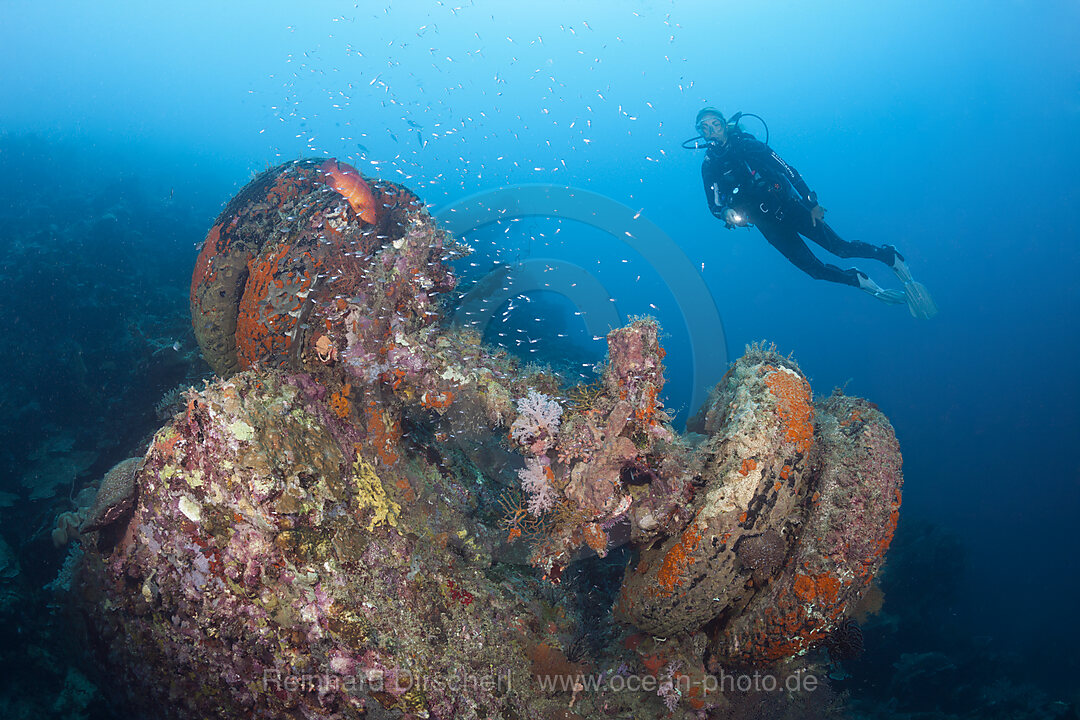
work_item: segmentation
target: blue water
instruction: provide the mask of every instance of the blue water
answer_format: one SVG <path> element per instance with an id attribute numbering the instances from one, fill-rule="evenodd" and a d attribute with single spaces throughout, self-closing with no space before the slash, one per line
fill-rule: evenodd
<path id="1" fill-rule="evenodd" d="M 87 347 L 126 318 L 99 316 L 100 328 L 65 314 L 63 306 L 132 276 L 110 271 L 135 257 L 145 273 L 142 299 L 111 298 L 99 305 L 119 313 L 150 303 L 159 284 L 181 308 L 197 242 L 223 204 L 257 172 L 288 159 L 330 155 L 413 188 L 435 211 L 469 195 L 507 185 L 544 183 L 585 188 L 640 212 L 676 242 L 707 283 L 723 321 L 723 332 L 703 341 L 734 359 L 750 341 L 768 340 L 796 358 L 820 395 L 836 386 L 876 402 L 894 423 L 905 457 L 902 526 L 924 520 L 959 540 L 963 569 L 956 594 L 936 607 L 951 636 L 913 639 L 905 652 L 943 651 L 974 638 L 1018 659 L 1007 670 L 1068 701 L 1080 632 L 1073 611 L 1080 586 L 1076 517 L 1080 509 L 1080 389 L 1077 381 L 1080 239 L 1080 54 L 1075 44 L 1080 5 L 1065 1 L 714 2 L 504 2 L 272 3 L 6 2 L 0 8 L 0 248 L 73 214 L 106 212 L 122 196 L 141 226 L 125 247 L 83 239 L 74 249 L 96 259 L 77 272 L 87 287 L 23 277 L 19 296 L 5 299 L 5 376 L 30 388 L 35 380 L 20 352 L 82 353 L 63 349 L 77 329 Z M 773 146 L 816 189 L 831 225 L 845 238 L 897 246 L 942 309 L 936 319 L 921 322 L 856 290 L 809 279 L 751 230 L 727 230 L 707 212 L 699 174 L 702 152 L 680 149 L 703 105 L 764 116 Z M 480 230 L 470 239 L 486 262 L 558 256 L 593 271 L 625 315 L 655 314 L 668 331 L 669 405 L 680 423 L 693 408 L 684 314 L 662 276 L 619 238 L 568 221 L 538 219 Z M 534 318 L 518 314 L 546 306 L 574 343 L 573 359 L 584 367 L 603 353 L 565 303 L 538 297 L 506 323 L 518 333 L 542 334 Z M 11 428 L 3 457 L 9 473 L 35 445 Z M 54 429 L 79 420 L 55 409 L 63 393 L 38 404 Z M 884 266 L 857 261 L 883 284 L 896 281 Z M 921 591 L 932 596 L 943 579 L 930 576 Z M 64 377 L 36 386 L 44 398 Z"/>

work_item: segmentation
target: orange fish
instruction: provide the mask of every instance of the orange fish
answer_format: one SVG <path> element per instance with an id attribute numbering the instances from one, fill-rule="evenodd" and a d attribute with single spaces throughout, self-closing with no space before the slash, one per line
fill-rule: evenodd
<path id="1" fill-rule="evenodd" d="M 374 224 L 377 219 L 375 201 L 370 187 L 355 168 L 345 163 L 341 163 L 332 158 L 325 161 L 320 167 L 326 179 L 326 183 L 346 199 L 354 211 L 365 223 Z"/>

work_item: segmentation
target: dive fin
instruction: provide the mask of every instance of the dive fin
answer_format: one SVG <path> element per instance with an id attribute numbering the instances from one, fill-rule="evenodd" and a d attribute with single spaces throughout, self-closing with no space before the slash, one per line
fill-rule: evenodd
<path id="1" fill-rule="evenodd" d="M 853 272 L 858 282 L 858 287 L 886 304 L 903 304 L 908 301 L 904 291 L 883 288 L 865 274 L 855 268 L 851 268 L 848 272 Z"/>
<path id="2" fill-rule="evenodd" d="M 930 319 L 938 314 L 938 309 L 929 292 L 924 285 L 914 280 L 911 280 L 905 283 L 905 294 L 908 307 L 912 316 L 918 319 Z"/>
<path id="3" fill-rule="evenodd" d="M 905 291 L 903 291 L 892 289 L 885 289 L 874 295 L 887 304 L 903 304 L 908 301 Z"/>
<path id="4" fill-rule="evenodd" d="M 922 284 L 914 280 L 905 260 L 893 246 L 887 246 L 893 253 L 893 261 L 889 264 L 891 268 L 904 285 L 907 305 L 912 316 L 918 319 L 930 319 L 938 314 L 938 309 L 929 292 Z"/>

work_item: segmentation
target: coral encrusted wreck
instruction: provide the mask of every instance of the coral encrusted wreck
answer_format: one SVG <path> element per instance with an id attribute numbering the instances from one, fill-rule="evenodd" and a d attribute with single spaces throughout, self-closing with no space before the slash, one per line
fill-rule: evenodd
<path id="1" fill-rule="evenodd" d="M 413 193 L 390 182 L 367 179 L 337 160 L 302 160 L 263 172 L 230 202 L 207 236 L 190 288 L 193 323 L 205 355 L 221 379 L 187 395 L 185 407 L 157 435 L 134 471 L 134 490 L 83 527 L 81 552 L 66 601 L 75 630 L 95 659 L 104 691 L 131 712 L 170 718 L 532 718 L 694 716 L 726 703 L 702 681 L 722 667 L 760 667 L 811 651 L 847 618 L 879 568 L 896 523 L 902 481 L 898 447 L 888 420 L 868 402 L 838 395 L 816 403 L 798 367 L 773 352 L 754 349 L 732 367 L 684 437 L 671 428 L 661 400 L 664 355 L 656 323 L 645 318 L 608 333 L 609 357 L 600 379 L 586 387 L 566 388 L 555 373 L 532 367 L 443 322 L 444 300 L 457 283 L 447 260 L 466 249 L 439 229 Z M 625 557 L 635 554 L 617 593 L 580 594 L 575 607 L 550 591 L 583 558 Z M 613 629 L 587 653 L 571 640 L 582 616 L 614 618 Z M 630 673 L 659 680 L 652 692 L 616 692 Z M 599 688 L 580 684 L 583 672 L 602 679 Z"/>

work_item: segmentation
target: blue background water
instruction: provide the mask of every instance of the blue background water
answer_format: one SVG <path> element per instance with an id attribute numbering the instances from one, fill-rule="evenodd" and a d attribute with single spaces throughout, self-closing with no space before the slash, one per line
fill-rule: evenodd
<path id="1" fill-rule="evenodd" d="M 1080 587 L 1075 524 L 1080 504 L 1080 396 L 1077 379 L 1080 237 L 1080 53 L 1075 44 L 1080 8 L 1075 2 L 750 2 L 475 2 L 303 3 L 6 2 L 0 8 L 0 133 L 41 148 L 41 155 L 19 156 L 6 144 L 0 188 L 10 199 L 34 195 L 55 213 L 122 176 L 152 203 L 169 203 L 210 223 L 224 202 L 256 172 L 290 158 L 328 154 L 412 187 L 436 210 L 471 193 L 520 182 L 584 187 L 638 210 L 678 242 L 713 292 L 727 332 L 716 349 L 737 356 L 745 344 L 763 338 L 794 354 L 819 394 L 838 386 L 876 402 L 895 424 L 905 457 L 904 521 L 927 519 L 959 535 L 967 558 L 961 596 L 940 610 L 956 624 L 1026 657 L 1032 674 L 1053 686 L 1076 670 L 1080 629 L 1072 613 Z M 768 121 L 772 145 L 815 189 L 842 237 L 898 246 L 941 307 L 941 316 L 925 323 L 854 290 L 811 280 L 789 264 L 753 230 L 726 231 L 705 208 L 699 173 L 701 153 L 679 148 L 701 105 L 758 113 Z M 659 276 L 621 241 L 573 224 L 537 220 L 479 232 L 473 239 L 485 260 L 536 255 L 566 257 L 596 272 L 626 314 L 655 313 L 670 333 L 670 405 L 685 419 L 689 397 L 687 346 L 679 309 Z M 200 236 L 177 237 L 162 226 L 155 247 L 185 283 Z M 884 285 L 895 281 L 884 267 L 858 262 Z M 528 332 L 533 319 L 516 316 L 510 324 Z M 568 333 L 582 333 L 572 317 L 559 319 Z M 6 314 L 31 312 L 13 298 Z M 585 356 L 597 350 L 577 336 Z"/>

